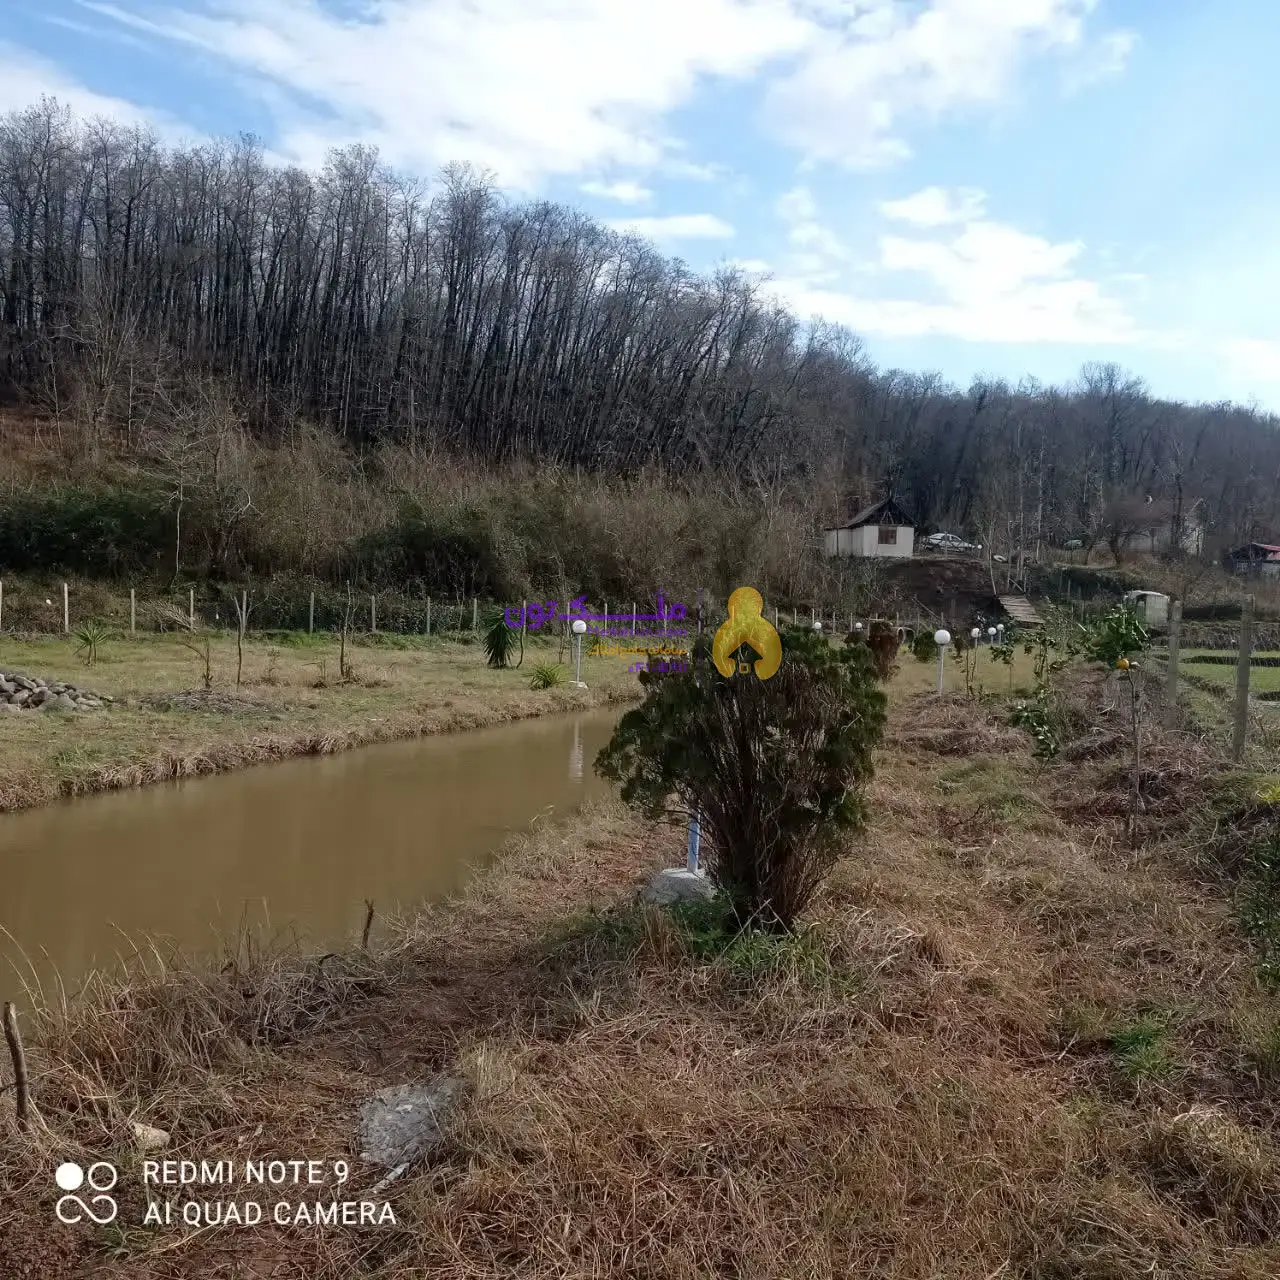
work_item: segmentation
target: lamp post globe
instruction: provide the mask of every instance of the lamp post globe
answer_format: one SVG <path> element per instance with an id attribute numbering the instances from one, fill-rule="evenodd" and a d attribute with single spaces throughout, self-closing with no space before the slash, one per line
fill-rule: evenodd
<path id="1" fill-rule="evenodd" d="M 979 640 L 981 636 L 981 630 L 978 626 L 971 629 L 971 637 L 975 642 Z"/>
<path id="2" fill-rule="evenodd" d="M 950 632 L 945 629 L 939 629 L 933 634 L 938 650 L 937 694 L 941 696 L 943 689 L 943 678 L 946 649 L 952 638 Z"/>
<path id="3" fill-rule="evenodd" d="M 575 656 L 575 686 L 579 688 L 587 688 L 581 680 L 582 637 L 588 628 L 585 621 L 579 618 L 574 620 L 571 625 L 571 630 L 576 639 Z"/>

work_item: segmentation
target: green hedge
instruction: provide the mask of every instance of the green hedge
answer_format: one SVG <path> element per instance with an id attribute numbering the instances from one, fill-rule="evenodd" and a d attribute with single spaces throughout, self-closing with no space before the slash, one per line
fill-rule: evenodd
<path id="1" fill-rule="evenodd" d="M 71 489 L 42 494 L 20 494 L 0 502 L 0 572 L 59 572 L 95 577 L 119 578 L 128 574 L 150 574 L 160 569 L 172 551 L 174 536 L 174 515 L 164 500 L 143 492 L 120 491 L 105 493 Z"/>

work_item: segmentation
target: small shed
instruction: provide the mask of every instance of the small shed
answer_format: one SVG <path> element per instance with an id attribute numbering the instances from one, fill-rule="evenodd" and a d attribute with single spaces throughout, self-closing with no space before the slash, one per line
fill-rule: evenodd
<path id="1" fill-rule="evenodd" d="M 1124 600 L 1127 606 L 1132 607 L 1145 627 L 1153 629 L 1162 629 L 1168 626 L 1170 597 L 1163 593 L 1147 590 L 1138 590 L 1125 593 Z"/>
<path id="2" fill-rule="evenodd" d="M 824 533 L 824 551 L 828 557 L 909 557 L 913 554 L 914 540 L 914 523 L 904 509 L 892 499 L 885 499 L 866 508 L 845 525 L 826 529 Z"/>
<path id="3" fill-rule="evenodd" d="M 1280 545 L 1253 542 L 1234 549 L 1227 554 L 1228 566 L 1236 573 L 1264 576 L 1280 576 Z"/>

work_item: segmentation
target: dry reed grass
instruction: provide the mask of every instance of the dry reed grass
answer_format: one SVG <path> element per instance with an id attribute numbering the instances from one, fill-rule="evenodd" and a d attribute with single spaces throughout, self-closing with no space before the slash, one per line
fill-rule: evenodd
<path id="1" fill-rule="evenodd" d="M 10 1211 L 0 1243 L 3 1274 L 34 1277 L 54 1257 L 65 1272 L 155 1280 L 183 1277 L 566 1277 L 958 1280 L 1263 1280 L 1279 1273 L 1275 1077 L 1261 1070 L 1258 1041 L 1280 1024 L 1276 996 L 1260 987 L 1228 903 L 1216 888 L 1185 874 L 1184 829 L 1130 854 L 1104 806 L 1083 804 L 1057 817 L 1063 787 L 1087 790 L 1113 761 L 1034 763 L 975 706 L 899 704 L 873 795 L 873 828 L 834 874 L 806 930 L 790 941 L 710 946 L 685 923 L 633 904 L 629 890 L 647 869 L 683 858 L 679 833 L 635 826 L 613 805 L 529 838 L 456 902 L 403 923 L 390 951 L 333 969 L 327 982 L 302 958 L 248 957 L 222 975 L 171 973 L 157 985 L 98 992 L 88 1008 L 49 1012 L 39 1027 L 39 1099 L 51 1128 L 89 1150 L 122 1151 L 121 1125 L 135 1117 L 173 1130 L 176 1155 L 210 1159 L 229 1151 L 333 1158 L 346 1148 L 356 1098 L 378 1086 L 451 1070 L 471 1085 L 444 1147 L 394 1189 L 397 1229 L 130 1234 L 123 1242 L 52 1226 L 49 1147 L 7 1131 L 2 1175 Z M 958 734 L 959 751 L 940 753 L 911 735 Z"/>

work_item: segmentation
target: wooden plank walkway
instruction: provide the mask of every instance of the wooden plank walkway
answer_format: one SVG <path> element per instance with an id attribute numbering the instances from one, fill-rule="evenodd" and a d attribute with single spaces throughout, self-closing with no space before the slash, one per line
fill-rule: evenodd
<path id="1" fill-rule="evenodd" d="M 1030 601 L 1025 596 L 1005 595 L 998 597 L 1000 604 L 1008 616 L 1020 624 L 1027 627 L 1037 627 L 1043 625 L 1043 621 L 1036 612 Z"/>

